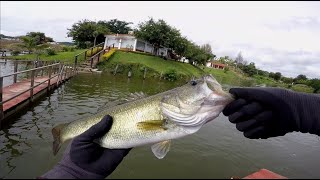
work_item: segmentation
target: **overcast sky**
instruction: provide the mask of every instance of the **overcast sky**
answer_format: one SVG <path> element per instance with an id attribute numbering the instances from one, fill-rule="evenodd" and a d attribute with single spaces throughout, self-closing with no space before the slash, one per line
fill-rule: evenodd
<path id="1" fill-rule="evenodd" d="M 320 78 L 320 2 L 290 2 L 286 1 L 282 2 L 273 1 L 251 2 L 242 1 L 238 2 L 197 2 L 172 2 L 168 1 L 148 2 L 139 1 L 133 2 L 118 1 L 113 2 L 107 1 L 70 2 L 66 1 L 52 2 L 17 2 L 1 1 L 1 33 L 9 36 L 23 35 L 31 31 L 40 31 L 57 41 L 73 41 L 66 37 L 67 29 L 71 27 L 73 23 L 83 19 L 96 20 L 104 20 L 117 19 L 132 22 L 136 25 L 140 22 L 146 21 L 150 17 L 163 20 L 180 30 L 182 34 L 198 44 L 209 43 L 218 57 L 228 55 L 234 59 L 241 50 L 244 59 L 255 64 L 258 68 L 272 72 L 280 72 L 287 77 L 295 77 L 300 74 L 304 74 L 311 78 Z"/>

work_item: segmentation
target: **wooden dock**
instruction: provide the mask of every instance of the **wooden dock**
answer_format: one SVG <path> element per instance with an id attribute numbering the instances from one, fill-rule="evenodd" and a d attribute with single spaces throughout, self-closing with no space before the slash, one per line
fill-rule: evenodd
<path id="1" fill-rule="evenodd" d="M 77 69 L 76 64 L 71 64 L 56 63 L 44 66 L 23 71 L 17 72 L 2 76 L 0 76 L 0 130 L 3 124 L 8 120 L 10 116 L 24 108 L 29 105 L 37 99 L 49 93 L 53 89 L 54 89 L 67 80 L 77 74 Z M 17 74 L 29 73 L 31 78 L 17 82 Z M 13 84 L 3 87 L 3 79 L 12 76 L 14 76 Z"/>

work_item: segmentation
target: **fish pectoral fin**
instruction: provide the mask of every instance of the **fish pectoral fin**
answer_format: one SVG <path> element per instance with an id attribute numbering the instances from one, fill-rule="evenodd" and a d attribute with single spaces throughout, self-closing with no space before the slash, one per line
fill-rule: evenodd
<path id="1" fill-rule="evenodd" d="M 155 144 L 151 146 L 152 151 L 155 156 L 159 159 L 163 159 L 169 151 L 170 149 L 171 144 L 171 140 L 165 140 L 167 141 L 163 141 Z"/>
<path id="2" fill-rule="evenodd" d="M 157 130 L 165 130 L 165 128 L 163 126 L 165 121 L 163 120 L 150 120 L 148 121 L 138 122 L 137 124 L 137 128 L 144 131 Z"/>

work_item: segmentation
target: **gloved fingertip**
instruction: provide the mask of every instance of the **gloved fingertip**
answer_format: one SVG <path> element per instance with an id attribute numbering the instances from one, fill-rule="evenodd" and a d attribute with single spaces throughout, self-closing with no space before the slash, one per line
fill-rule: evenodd
<path id="1" fill-rule="evenodd" d="M 257 126 L 259 127 L 254 128 L 244 132 L 245 133 L 243 133 L 246 138 L 253 139 L 257 139 L 262 137 L 265 130 L 266 129 L 262 126 Z"/>
<path id="2" fill-rule="evenodd" d="M 108 132 L 110 130 L 113 123 L 113 120 L 111 116 L 109 115 L 107 115 L 103 117 L 99 123 L 94 126 L 98 126 L 96 127 L 96 131 L 101 132 Z"/>
<path id="3" fill-rule="evenodd" d="M 101 121 L 101 123 L 105 123 L 103 125 L 108 131 L 110 129 L 113 123 L 113 119 L 110 115 L 106 115 L 106 117 L 105 115 Z"/>
<path id="4" fill-rule="evenodd" d="M 241 98 L 239 97 L 244 98 L 245 98 L 245 99 L 249 97 L 248 88 L 231 88 L 229 91 L 229 93 L 234 95 L 236 98 Z"/>
<path id="5" fill-rule="evenodd" d="M 113 123 L 113 120 L 111 116 L 109 115 L 105 115 L 101 120 L 101 121 L 94 125 L 85 132 L 83 133 L 83 137 L 88 137 L 90 139 L 94 139 L 102 136 L 110 130 Z"/>
<path id="6" fill-rule="evenodd" d="M 243 106 L 247 104 L 247 101 L 243 99 L 237 99 L 227 105 L 223 110 L 224 111 L 222 111 L 225 116 L 228 116 L 236 112 L 237 111 Z"/>

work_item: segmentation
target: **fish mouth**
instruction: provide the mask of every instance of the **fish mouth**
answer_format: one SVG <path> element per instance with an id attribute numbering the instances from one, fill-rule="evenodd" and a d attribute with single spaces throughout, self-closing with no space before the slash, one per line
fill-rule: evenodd
<path id="1" fill-rule="evenodd" d="M 204 96 L 200 99 L 191 103 L 185 102 L 180 99 L 178 94 L 175 95 L 175 101 L 174 105 L 165 100 L 161 101 L 161 107 L 163 115 L 170 120 L 174 122 L 178 125 L 186 127 L 197 127 L 194 129 L 199 129 L 203 125 L 217 118 L 222 111 L 226 105 L 232 101 L 232 97 L 227 93 L 222 90 L 221 86 L 215 79 L 212 75 L 202 76 L 203 83 L 200 87 Z"/>

